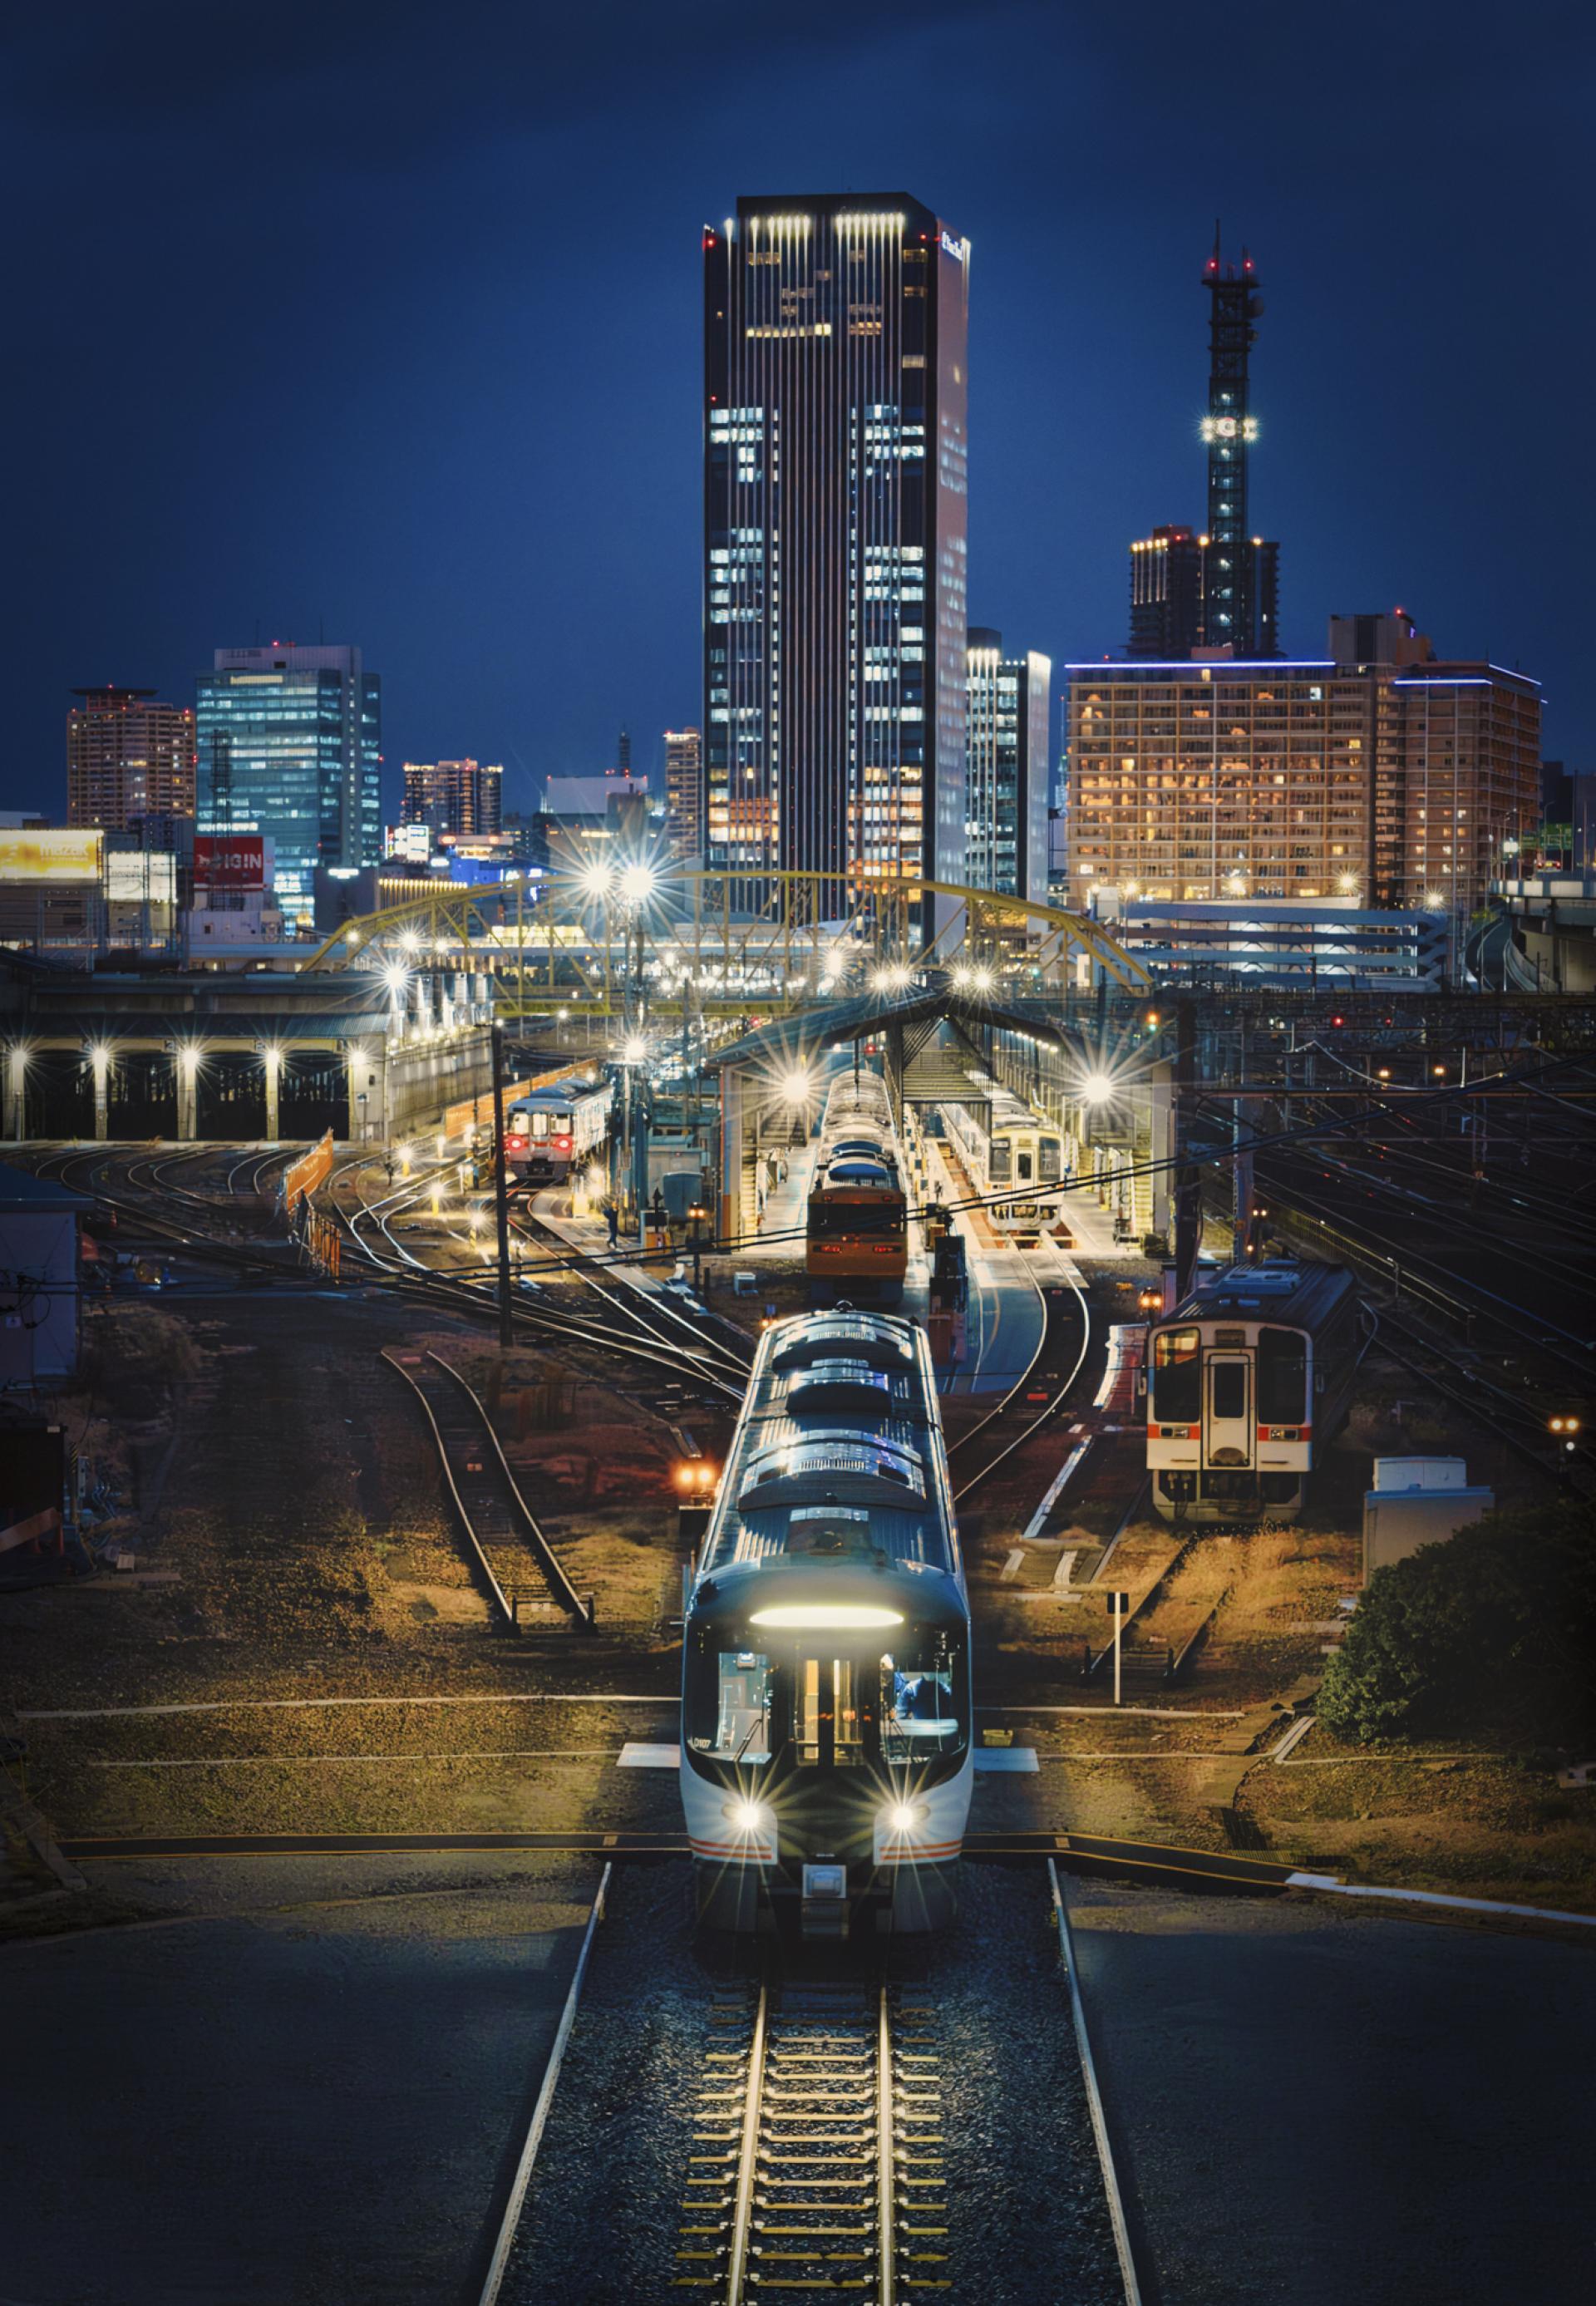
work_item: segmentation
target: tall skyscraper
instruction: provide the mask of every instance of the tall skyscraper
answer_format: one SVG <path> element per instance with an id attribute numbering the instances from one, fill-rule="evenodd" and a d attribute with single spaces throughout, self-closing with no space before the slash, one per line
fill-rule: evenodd
<path id="1" fill-rule="evenodd" d="M 481 764 L 470 757 L 431 764 L 405 763 L 401 823 L 429 825 L 435 834 L 474 835 L 495 834 L 502 831 L 502 765 Z"/>
<path id="2" fill-rule="evenodd" d="M 208 834 L 260 833 L 275 842 L 276 891 L 286 916 L 310 915 L 316 867 L 357 867 L 380 861 L 380 682 L 364 670 L 358 646 L 274 645 L 215 651 L 214 670 L 198 676 L 196 716 L 201 784 L 200 830 Z"/>
<path id="3" fill-rule="evenodd" d="M 1208 399 L 1199 430 L 1208 453 L 1208 526 L 1200 534 L 1182 525 L 1162 525 L 1131 546 L 1131 627 L 1128 653 L 1132 658 L 1169 659 L 1212 650 L 1250 662 L 1278 655 L 1278 544 L 1250 533 L 1249 510 L 1250 451 L 1259 432 L 1250 406 L 1250 353 L 1263 307 L 1252 260 L 1244 249 L 1240 269 L 1223 263 L 1217 227 L 1214 249 L 1202 275 L 1210 303 Z"/>
<path id="4" fill-rule="evenodd" d="M 972 886 L 1045 903 L 1048 901 L 1049 861 L 1048 827 L 1050 659 L 1035 652 L 1005 658 L 999 631 L 971 628 L 968 636 L 967 852 L 963 877 Z"/>
<path id="5" fill-rule="evenodd" d="M 107 685 L 73 691 L 83 702 L 69 709 L 67 723 L 67 824 L 122 832 L 137 817 L 153 814 L 193 815 L 196 796 L 194 713 L 189 709 L 157 701 L 154 690 Z"/>
<path id="6" fill-rule="evenodd" d="M 696 728 L 664 733 L 666 754 L 666 836 L 670 851 L 681 862 L 695 866 L 702 861 L 704 850 L 703 760 L 701 732 Z"/>
<path id="7" fill-rule="evenodd" d="M 704 764 L 707 863 L 747 877 L 749 901 L 763 901 L 761 878 L 783 868 L 826 876 L 804 900 L 825 917 L 845 912 L 874 879 L 961 879 L 965 834 L 968 242 L 906 193 L 742 199 L 723 228 L 704 229 L 706 366 Z M 937 906 L 916 902 L 915 933 L 934 933 Z"/>

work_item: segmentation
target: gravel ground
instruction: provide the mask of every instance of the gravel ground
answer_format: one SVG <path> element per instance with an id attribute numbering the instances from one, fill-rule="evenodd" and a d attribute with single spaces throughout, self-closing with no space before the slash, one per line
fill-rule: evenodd
<path id="1" fill-rule="evenodd" d="M 935 2007 L 949 2154 L 952 2300 L 1013 2306 L 1066 2297 L 1073 2306 L 1108 2306 L 1121 2295 L 1046 1896 L 1038 1876 L 968 1866 L 957 1926 L 920 1952 L 894 1952 L 892 1974 L 928 1986 Z M 744 1973 L 724 1952 L 712 1957 L 694 1947 L 686 1866 L 622 1869 L 595 1955 L 505 2292 L 506 2306 L 559 2299 L 564 2306 L 645 2306 L 673 2295 L 675 2240 L 712 1992 Z"/>
<path id="2" fill-rule="evenodd" d="M 1596 1972 L 1592 1948 L 1330 1910 L 1323 1904 L 1215 1900 L 1071 1881 L 1067 1886 L 1089 2024 L 1122 2171 L 1143 2225 L 1149 2306 L 1345 2306 L 1352 2300 L 1422 2302 L 1422 2306 L 1572 2306 L 1591 2297 L 1596 2242 L 1589 2177 L 1596 2130 L 1588 2081 L 1596 2058 Z"/>
<path id="3" fill-rule="evenodd" d="M 8 2011 L 0 2111 L 8 2144 L 0 2184 L 4 2300 L 51 2306 L 444 2306 L 475 2294 L 486 2229 L 495 2221 L 562 2005 L 596 1875 L 590 1863 L 481 1860 L 254 1861 L 150 1869 L 128 1887 L 164 1920 L 0 1948 L 0 1994 Z"/>

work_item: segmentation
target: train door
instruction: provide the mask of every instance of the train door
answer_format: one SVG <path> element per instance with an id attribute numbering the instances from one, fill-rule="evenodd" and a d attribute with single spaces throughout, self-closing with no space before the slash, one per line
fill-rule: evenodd
<path id="1" fill-rule="evenodd" d="M 1251 1359 L 1247 1353 L 1209 1352 L 1206 1364 L 1208 1426 L 1206 1456 L 1209 1464 L 1250 1466 L 1255 1459 L 1251 1393 Z"/>

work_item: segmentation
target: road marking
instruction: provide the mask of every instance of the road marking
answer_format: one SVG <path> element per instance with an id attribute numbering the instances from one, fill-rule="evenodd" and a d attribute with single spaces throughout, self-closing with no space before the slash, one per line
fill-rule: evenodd
<path id="1" fill-rule="evenodd" d="M 681 1765 L 681 1753 L 679 1746 L 628 1741 L 619 1752 L 619 1765 L 623 1768 L 679 1770 Z"/>
<path id="2" fill-rule="evenodd" d="M 35 1721 L 70 1721 L 206 1713 L 236 1710 L 308 1710 L 364 1706 L 435 1706 L 524 1704 L 634 1704 L 657 1705 L 679 1705 L 679 1694 L 599 1693 L 561 1693 L 541 1691 L 462 1695 L 419 1695 L 405 1696 L 343 1696 L 269 1699 L 241 1697 L 223 1700 L 165 1703 L 93 1708 L 16 1710 L 15 1719 Z"/>
<path id="3" fill-rule="evenodd" d="M 246 1766 L 323 1766 L 329 1764 L 411 1764 L 464 1761 L 493 1761 L 514 1758 L 608 1759 L 616 1757 L 617 1748 L 597 1749 L 469 1749 L 446 1753 L 337 1754 L 266 1755 L 234 1755 L 175 1759 L 91 1759 L 86 1765 L 101 1770 L 181 1770 Z"/>

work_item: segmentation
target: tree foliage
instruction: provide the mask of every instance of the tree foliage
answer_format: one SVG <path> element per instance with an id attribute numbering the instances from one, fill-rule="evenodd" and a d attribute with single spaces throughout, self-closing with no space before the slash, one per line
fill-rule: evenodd
<path id="1" fill-rule="evenodd" d="M 1319 1718 L 1336 1735 L 1363 1742 L 1388 1737 L 1494 1733 L 1528 1743 L 1567 1744 L 1596 1739 L 1596 1516 L 1588 1506 L 1566 1501 L 1488 1516 L 1447 1540 L 1375 1571 L 1339 1652 L 1328 1664 L 1318 1706 Z"/>

